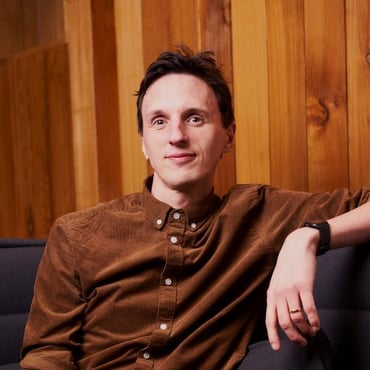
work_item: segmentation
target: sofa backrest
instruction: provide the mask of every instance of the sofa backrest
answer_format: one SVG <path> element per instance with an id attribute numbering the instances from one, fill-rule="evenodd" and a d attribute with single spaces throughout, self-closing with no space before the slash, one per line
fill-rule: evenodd
<path id="1" fill-rule="evenodd" d="M 24 329 L 33 295 L 33 288 L 35 277 L 37 270 L 45 244 L 45 239 L 4 239 L 0 238 L 0 333 L 0 366 L 12 363 L 19 361 Z"/>
<path id="2" fill-rule="evenodd" d="M 329 252 L 318 258 L 318 269 L 314 293 L 322 328 L 328 337 L 334 353 L 335 369 L 370 369 L 370 244 L 360 246 L 344 248 Z"/>

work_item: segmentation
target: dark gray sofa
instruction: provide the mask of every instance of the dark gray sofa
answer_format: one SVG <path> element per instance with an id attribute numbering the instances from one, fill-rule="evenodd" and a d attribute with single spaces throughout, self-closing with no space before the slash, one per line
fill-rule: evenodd
<path id="1" fill-rule="evenodd" d="M 370 246 L 359 246 L 330 252 L 318 258 L 318 269 L 315 290 L 315 295 L 320 315 L 323 332 L 308 347 L 302 348 L 284 339 L 281 351 L 273 352 L 266 341 L 261 338 L 250 346 L 248 355 L 238 370 L 311 370 L 324 369 L 322 360 L 318 355 L 331 356 L 324 359 L 326 364 L 330 364 L 333 370 L 370 370 Z M 19 370 L 19 355 L 26 320 L 33 293 L 33 283 L 46 240 L 0 239 L 0 370 Z M 220 370 L 220 369 L 205 369 L 203 370 Z"/>

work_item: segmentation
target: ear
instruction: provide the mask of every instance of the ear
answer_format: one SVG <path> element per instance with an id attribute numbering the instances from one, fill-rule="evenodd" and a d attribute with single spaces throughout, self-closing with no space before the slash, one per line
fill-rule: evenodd
<path id="1" fill-rule="evenodd" d="M 149 158 L 149 156 L 148 156 L 145 144 L 143 138 L 142 139 L 142 143 L 141 148 L 142 146 L 142 151 L 146 160 L 150 159 Z"/>
<path id="2" fill-rule="evenodd" d="M 236 126 L 234 121 L 225 131 L 226 135 L 226 141 L 223 152 L 229 152 L 233 146 L 235 142 L 235 136 Z"/>

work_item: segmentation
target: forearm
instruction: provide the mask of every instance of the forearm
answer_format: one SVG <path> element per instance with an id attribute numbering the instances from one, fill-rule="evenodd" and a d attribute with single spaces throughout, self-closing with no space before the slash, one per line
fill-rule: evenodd
<path id="1" fill-rule="evenodd" d="M 334 249 L 351 245 L 358 245 L 370 241 L 370 202 L 368 202 L 359 207 L 341 215 L 327 220 L 330 226 L 331 237 L 331 241 L 330 245 L 331 249 Z"/>

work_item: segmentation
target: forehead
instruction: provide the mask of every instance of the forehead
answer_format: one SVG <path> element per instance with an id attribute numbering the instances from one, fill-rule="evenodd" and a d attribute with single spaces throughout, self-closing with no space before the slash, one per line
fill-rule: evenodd
<path id="1" fill-rule="evenodd" d="M 200 104 L 213 105 L 218 103 L 214 92 L 208 84 L 200 78 L 189 74 L 177 74 L 173 73 L 161 77 L 150 85 L 143 98 L 142 107 L 143 110 L 150 108 L 154 105 L 160 105 L 164 106 L 169 105 L 174 106 L 186 103 L 189 104 L 202 105 Z"/>

